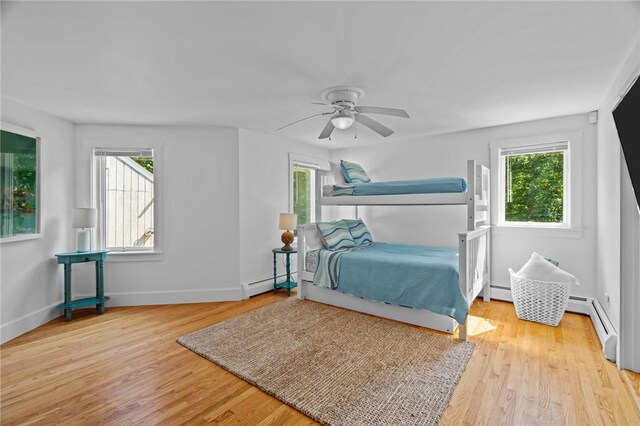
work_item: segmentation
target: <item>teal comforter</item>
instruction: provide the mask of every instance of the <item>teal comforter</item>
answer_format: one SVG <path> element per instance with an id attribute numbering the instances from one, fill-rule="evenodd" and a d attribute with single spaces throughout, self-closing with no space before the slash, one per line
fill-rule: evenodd
<path id="1" fill-rule="evenodd" d="M 350 195 L 354 196 L 377 195 L 427 194 L 436 193 L 458 193 L 466 191 L 467 184 L 465 179 L 456 177 L 441 177 L 437 178 L 431 178 L 412 180 L 343 184 L 332 185 L 331 196 Z"/>
<path id="2" fill-rule="evenodd" d="M 447 248 L 379 243 L 337 251 L 320 250 L 318 265 L 314 277 L 314 284 L 366 299 L 394 305 L 426 310 L 454 318 L 459 324 L 464 324 L 468 311 L 468 306 L 459 287 L 458 254 L 456 250 Z"/>

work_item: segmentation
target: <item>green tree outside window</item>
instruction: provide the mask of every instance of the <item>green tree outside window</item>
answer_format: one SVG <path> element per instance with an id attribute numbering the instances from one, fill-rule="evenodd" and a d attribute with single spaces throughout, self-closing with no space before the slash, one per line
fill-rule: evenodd
<path id="1" fill-rule="evenodd" d="M 6 237 L 37 233 L 37 143 L 36 139 L 8 131 L 2 130 L 0 134 L 0 189 L 1 193 L 0 210 L 0 237 Z"/>
<path id="2" fill-rule="evenodd" d="M 153 174 L 153 157 L 130 157 L 131 159 L 143 167 L 149 172 Z"/>
<path id="3" fill-rule="evenodd" d="M 293 169 L 293 212 L 297 214 L 299 226 L 310 222 L 311 218 L 311 170 L 306 168 L 299 168 L 297 167 Z"/>
<path id="4" fill-rule="evenodd" d="M 514 222 L 564 223 L 564 151 L 511 155 L 505 157 L 505 221 Z"/>

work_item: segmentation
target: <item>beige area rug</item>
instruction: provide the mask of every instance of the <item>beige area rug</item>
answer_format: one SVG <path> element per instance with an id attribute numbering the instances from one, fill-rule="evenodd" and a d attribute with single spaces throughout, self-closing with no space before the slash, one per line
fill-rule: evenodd
<path id="1" fill-rule="evenodd" d="M 436 425 L 448 404 L 455 387 L 473 352 L 474 344 L 404 324 L 314 302 L 290 299 L 270 305 L 179 338 L 179 343 L 323 424 L 335 425 Z"/>

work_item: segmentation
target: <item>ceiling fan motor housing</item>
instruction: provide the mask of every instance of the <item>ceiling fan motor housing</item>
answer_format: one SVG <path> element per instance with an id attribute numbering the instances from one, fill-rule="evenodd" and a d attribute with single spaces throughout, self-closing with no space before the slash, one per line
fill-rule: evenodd
<path id="1" fill-rule="evenodd" d="M 337 86 L 326 89 L 321 95 L 322 99 L 333 105 L 336 105 L 349 108 L 355 107 L 360 99 L 365 97 L 365 91 L 361 88 L 349 86 Z"/>

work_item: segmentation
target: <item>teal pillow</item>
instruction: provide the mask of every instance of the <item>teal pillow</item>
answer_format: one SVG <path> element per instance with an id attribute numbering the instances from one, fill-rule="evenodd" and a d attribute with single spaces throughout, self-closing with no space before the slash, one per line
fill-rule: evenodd
<path id="1" fill-rule="evenodd" d="M 551 263 L 555 266 L 559 266 L 559 262 L 554 259 L 547 257 L 544 258 L 544 259 Z"/>
<path id="2" fill-rule="evenodd" d="M 344 176 L 347 183 L 368 183 L 372 181 L 364 170 L 359 164 L 341 160 L 341 168 Z"/>
<path id="3" fill-rule="evenodd" d="M 353 220 L 345 220 L 344 221 L 354 241 L 356 246 L 367 245 L 373 243 L 373 239 L 367 227 L 361 219 Z"/>
<path id="4" fill-rule="evenodd" d="M 328 222 L 324 222 L 317 223 L 318 228 L 322 234 L 325 245 L 329 250 L 336 250 L 345 248 L 354 247 L 355 243 L 345 222 L 341 220 L 342 221 Z"/>

